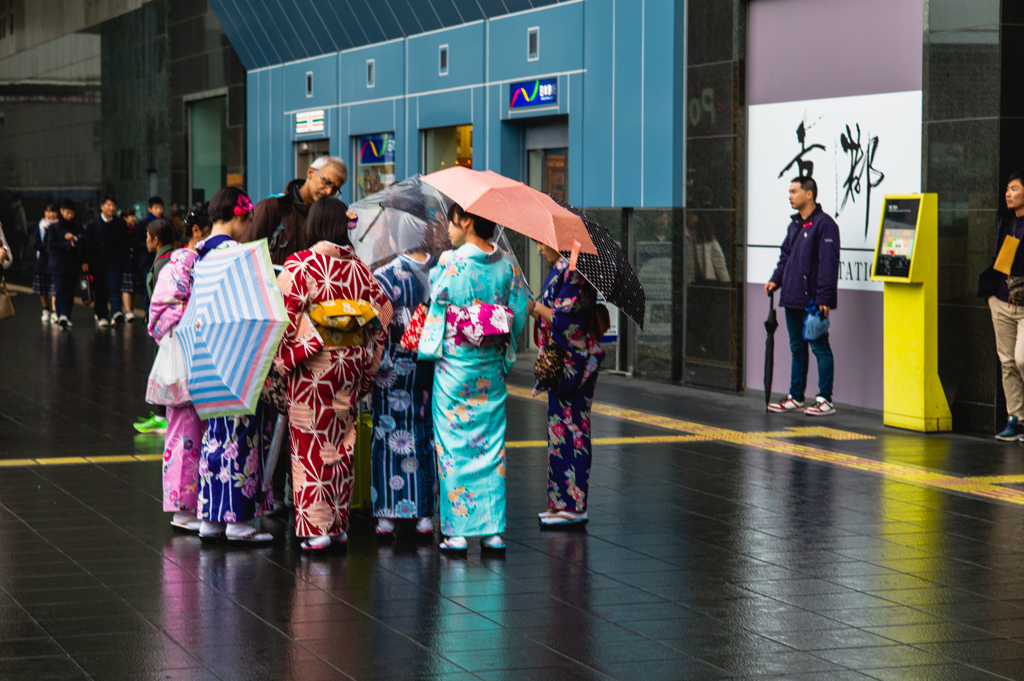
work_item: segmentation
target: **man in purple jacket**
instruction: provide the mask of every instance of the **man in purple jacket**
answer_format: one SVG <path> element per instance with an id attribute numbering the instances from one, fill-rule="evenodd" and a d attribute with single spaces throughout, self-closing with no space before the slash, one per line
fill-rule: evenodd
<path id="1" fill-rule="evenodd" d="M 768 410 L 777 413 L 803 411 L 808 416 L 824 416 L 836 413 L 832 399 L 834 363 L 827 332 L 809 343 L 817 360 L 819 388 L 815 404 L 806 408 L 804 402 L 809 358 L 808 343 L 803 337 L 803 327 L 808 308 L 816 306 L 822 317 L 826 319 L 837 306 L 837 287 L 840 259 L 840 238 L 838 226 L 816 201 L 817 187 L 815 180 L 809 177 L 798 177 L 792 181 L 789 191 L 790 206 L 798 212 L 792 216 L 776 270 L 764 288 L 766 295 L 781 287 L 780 306 L 784 308 L 792 355 L 791 384 L 788 396 L 780 402 L 768 404 Z"/>

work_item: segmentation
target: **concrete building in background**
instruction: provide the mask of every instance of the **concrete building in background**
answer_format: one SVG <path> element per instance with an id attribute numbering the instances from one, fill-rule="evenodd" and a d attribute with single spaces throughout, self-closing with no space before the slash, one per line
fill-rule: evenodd
<path id="1" fill-rule="evenodd" d="M 31 221 L 40 218 L 45 201 L 70 197 L 81 202 L 89 215 L 100 193 L 113 192 L 124 205 L 145 206 L 146 197 L 158 193 L 169 203 L 185 204 L 209 195 L 225 183 L 244 184 L 245 167 L 245 70 L 205 0 L 101 0 L 86 3 L 45 0 L 0 0 L 0 190 L 5 196 L 22 193 Z"/>

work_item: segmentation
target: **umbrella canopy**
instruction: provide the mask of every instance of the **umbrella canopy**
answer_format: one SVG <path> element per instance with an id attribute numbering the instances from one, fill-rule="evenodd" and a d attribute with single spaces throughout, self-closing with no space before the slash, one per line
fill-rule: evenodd
<path id="1" fill-rule="evenodd" d="M 383 190 L 351 204 L 349 208 L 357 215 L 357 223 L 349 234 L 353 249 L 358 257 L 372 270 L 389 262 L 397 255 L 419 250 L 436 254 L 451 247 L 447 230 L 447 212 L 451 202 L 435 188 L 422 182 L 417 176 L 393 184 Z"/>
<path id="2" fill-rule="evenodd" d="M 193 405 L 202 419 L 255 413 L 256 404 L 278 346 L 289 322 L 282 295 L 276 284 L 266 239 L 213 251 L 195 264 L 192 295 L 175 333 L 179 336 L 188 369 L 188 383 Z"/>
<path id="3" fill-rule="evenodd" d="M 774 360 L 774 333 L 778 327 L 777 314 L 774 304 L 774 291 L 769 294 L 769 311 L 767 319 L 764 323 L 766 331 L 766 350 L 764 370 L 764 385 L 766 406 L 770 403 L 773 378 Z"/>
<path id="4" fill-rule="evenodd" d="M 415 251 L 428 252 L 436 256 L 442 252 L 453 248 L 447 228 L 447 213 L 453 201 L 432 186 L 423 182 L 421 177 L 417 176 L 393 184 L 384 190 L 353 203 L 348 208 L 357 214 L 357 223 L 350 233 L 350 240 L 357 257 L 373 270 L 388 263 L 398 255 Z M 504 227 L 499 225 L 492 242 L 508 256 L 517 267 L 521 268 L 504 233 Z"/>
<path id="5" fill-rule="evenodd" d="M 645 291 L 627 257 L 605 227 L 593 220 L 582 211 L 558 199 L 553 199 L 561 206 L 579 217 L 583 222 L 597 250 L 597 255 L 586 253 L 579 253 L 576 265 L 577 271 L 600 292 L 607 301 L 620 309 L 642 329 L 644 324 L 646 297 Z M 568 251 L 562 254 L 568 256 Z"/>
<path id="6" fill-rule="evenodd" d="M 597 250 L 580 218 L 560 206 L 549 196 L 522 183 L 490 171 L 478 171 L 459 166 L 455 166 L 423 176 L 422 181 L 434 187 L 468 212 L 488 219 L 558 250 L 571 251 L 575 240 L 580 243 L 580 252 L 596 254 Z"/>

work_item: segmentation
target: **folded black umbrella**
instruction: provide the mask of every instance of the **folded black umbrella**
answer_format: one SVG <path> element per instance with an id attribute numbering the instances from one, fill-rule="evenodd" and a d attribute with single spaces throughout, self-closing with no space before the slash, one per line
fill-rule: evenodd
<path id="1" fill-rule="evenodd" d="M 774 304 L 774 291 L 769 294 L 770 305 L 767 319 L 764 323 L 766 331 L 766 343 L 764 371 L 764 385 L 766 406 L 770 403 L 774 364 L 774 333 L 778 327 L 777 314 Z"/>
<path id="2" fill-rule="evenodd" d="M 592 219 L 582 211 L 556 198 L 551 197 L 560 205 L 581 218 L 598 252 L 597 255 L 581 253 L 577 257 L 576 270 L 599 291 L 607 301 L 618 308 L 643 329 L 646 301 L 645 291 L 627 257 L 605 227 Z M 568 258 L 569 252 L 562 252 Z"/>

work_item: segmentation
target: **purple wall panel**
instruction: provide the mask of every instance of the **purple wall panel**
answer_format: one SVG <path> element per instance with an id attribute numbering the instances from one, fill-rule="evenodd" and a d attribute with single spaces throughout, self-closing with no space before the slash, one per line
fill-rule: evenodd
<path id="1" fill-rule="evenodd" d="M 830 340 L 835 362 L 833 398 L 836 402 L 881 410 L 883 406 L 883 294 L 879 292 L 843 289 L 839 291 L 838 308 L 831 317 Z M 765 330 L 763 323 L 767 314 L 768 303 L 762 285 L 747 284 L 746 339 L 746 384 L 751 394 L 759 394 L 763 387 Z M 780 309 L 779 316 L 780 327 L 775 334 L 775 354 L 773 391 L 785 395 L 789 385 L 791 358 L 783 313 Z M 808 377 L 807 396 L 812 400 L 817 391 L 817 367 L 812 352 Z"/>
<path id="2" fill-rule="evenodd" d="M 923 52 L 923 0 L 753 0 L 749 5 L 747 78 L 749 105 L 892 92 L 920 90 L 922 86 Z"/>

